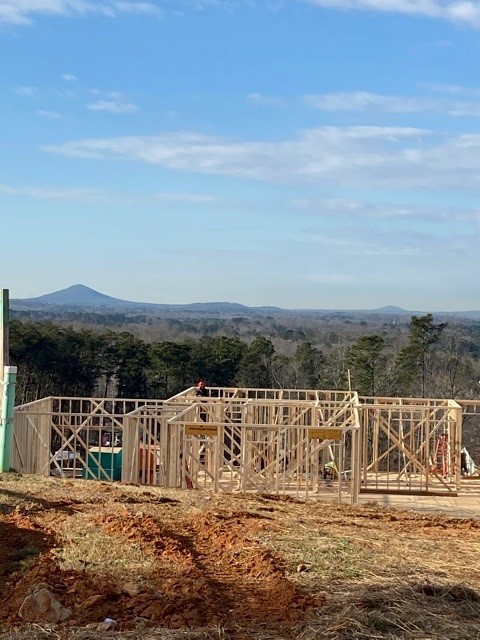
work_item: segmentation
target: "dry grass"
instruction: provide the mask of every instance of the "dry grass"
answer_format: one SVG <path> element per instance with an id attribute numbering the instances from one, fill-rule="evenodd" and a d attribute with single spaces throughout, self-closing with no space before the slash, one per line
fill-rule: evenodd
<path id="1" fill-rule="evenodd" d="M 153 571 L 155 567 L 155 559 L 145 551 L 140 542 L 130 541 L 120 536 L 113 536 L 99 527 L 95 521 L 87 514 L 74 514 L 76 515 L 61 524 L 57 532 L 57 536 L 60 544 L 55 550 L 59 565 L 62 570 L 79 572 L 85 570 L 101 575 L 108 575 L 115 579 L 119 580 L 126 575 Z"/>
<path id="2" fill-rule="evenodd" d="M 35 547 L 27 532 L 42 532 L 52 538 L 46 552 L 67 584 L 83 579 L 90 585 L 101 579 L 120 590 L 124 583 L 155 584 L 156 589 L 171 583 L 174 590 L 195 585 L 205 571 L 205 589 L 210 589 L 206 604 L 213 606 L 207 627 L 190 624 L 190 628 L 170 629 L 173 618 L 165 618 L 163 623 L 132 613 L 131 618 L 122 617 L 123 611 L 111 611 L 123 621 L 115 630 L 98 632 L 95 626 L 103 612 L 91 610 L 92 625 L 22 625 L 19 619 L 0 617 L 0 640 L 99 640 L 107 635 L 122 640 L 480 640 L 480 522 L 378 508 L 374 503 L 358 508 L 326 502 L 306 502 L 270 499 L 268 496 L 213 496 L 203 492 L 185 492 L 83 481 L 62 481 L 5 474 L 0 478 L 0 525 L 12 527 L 26 537 L 12 578 L 12 564 L 4 563 L 3 580 L 25 581 L 46 554 L 39 542 Z M 265 622 L 256 614 L 267 602 L 251 602 L 257 618 L 249 616 L 244 602 L 233 604 L 231 619 L 221 611 L 222 600 L 232 597 L 232 585 L 237 579 L 241 600 L 245 601 L 247 580 L 254 586 L 270 586 L 270 601 L 286 584 L 289 596 L 307 594 L 315 606 L 307 606 L 299 618 Z M 207 601 L 218 595 L 218 621 L 213 623 L 216 603 Z M 193 607 L 207 606 L 192 592 Z M 1 602 L 9 603 L 10 592 L 4 588 Z M 182 607 L 188 605 L 188 591 L 182 591 Z M 215 548 L 216 537 L 231 547 Z"/>

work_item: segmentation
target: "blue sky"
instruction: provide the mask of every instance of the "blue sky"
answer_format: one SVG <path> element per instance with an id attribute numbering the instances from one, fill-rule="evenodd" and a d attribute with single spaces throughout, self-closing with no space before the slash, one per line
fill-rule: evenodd
<path id="1" fill-rule="evenodd" d="M 421 311 L 478 309 L 480 190 L 480 2 L 441 0 L 0 0 L 0 232 L 2 240 L 0 283 L 15 298 L 36 296 L 80 282 L 112 296 L 131 300 L 173 303 L 220 300 L 295 308 L 374 308 L 390 304 Z"/>

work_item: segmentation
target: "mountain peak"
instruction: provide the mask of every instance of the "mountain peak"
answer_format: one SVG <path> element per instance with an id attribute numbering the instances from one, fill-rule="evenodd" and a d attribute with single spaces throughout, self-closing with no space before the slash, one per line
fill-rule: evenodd
<path id="1" fill-rule="evenodd" d="M 388 305 L 383 307 L 379 308 L 373 310 L 374 312 L 386 314 L 404 314 L 409 313 L 409 312 L 402 308 L 397 306 L 392 305 Z"/>
<path id="2" fill-rule="evenodd" d="M 76 305 L 105 305 L 118 304 L 120 300 L 110 296 L 101 293 L 83 284 L 75 284 L 64 289 L 40 296 L 36 298 L 32 299 L 32 301 L 50 304 L 65 305 L 73 304 Z"/>

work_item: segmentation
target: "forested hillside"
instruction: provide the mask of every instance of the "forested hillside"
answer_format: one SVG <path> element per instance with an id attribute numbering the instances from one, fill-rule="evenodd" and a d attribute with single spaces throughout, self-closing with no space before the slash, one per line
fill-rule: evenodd
<path id="1" fill-rule="evenodd" d="M 347 389 L 349 383 L 363 395 L 393 395 L 462 398 L 478 397 L 480 393 L 480 322 L 439 323 L 430 315 L 412 316 L 409 322 L 379 319 L 356 321 L 338 315 L 323 319 L 259 317 L 201 318 L 168 318 L 156 321 L 149 317 L 120 318 L 114 315 L 80 314 L 48 320 L 33 320 L 17 313 L 10 327 L 11 363 L 18 365 L 17 405 L 48 395 L 142 397 L 166 398 L 195 383 L 202 376 L 209 385 L 231 386 L 337 389 Z"/>

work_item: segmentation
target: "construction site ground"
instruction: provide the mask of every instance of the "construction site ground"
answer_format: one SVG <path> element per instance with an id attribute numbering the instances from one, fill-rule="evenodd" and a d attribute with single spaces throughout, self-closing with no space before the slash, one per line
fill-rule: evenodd
<path id="1" fill-rule="evenodd" d="M 239 640 L 286 639 L 314 640 L 480 639 L 480 484 L 471 483 L 460 497 L 438 497 L 361 495 L 358 507 L 321 498 L 305 500 L 261 494 L 218 495 L 196 490 L 170 490 L 128 484 L 4 474 L 0 476 L 0 634 L 1 640 L 42 640 L 46 638 L 89 640 L 104 638 Z M 55 623 L 22 615 L 26 598 L 46 588 L 65 610 L 63 619 Z"/>

